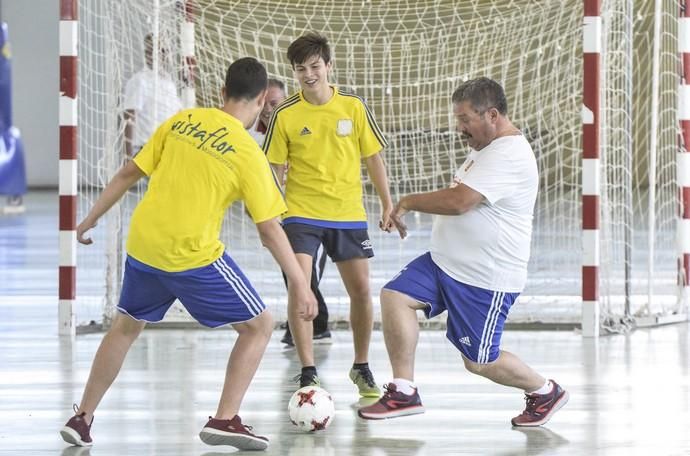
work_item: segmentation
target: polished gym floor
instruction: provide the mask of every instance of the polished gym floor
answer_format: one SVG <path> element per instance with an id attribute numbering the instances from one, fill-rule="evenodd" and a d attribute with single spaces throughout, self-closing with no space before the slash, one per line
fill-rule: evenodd
<path id="1" fill-rule="evenodd" d="M 297 387 L 290 379 L 300 371 L 296 353 L 280 345 L 281 330 L 275 333 L 241 410 L 242 419 L 271 440 L 266 455 L 388 455 L 690 455 L 690 326 L 685 323 L 586 340 L 574 331 L 505 331 L 502 348 L 517 354 L 544 375 L 555 379 L 570 391 L 570 401 L 544 428 L 512 429 L 509 420 L 525 407 L 522 393 L 465 372 L 458 352 L 446 341 L 443 330 L 422 330 L 417 355 L 416 381 L 427 412 L 421 415 L 381 421 L 367 421 L 357 418 L 358 396 L 347 375 L 352 359 L 351 336 L 347 330 L 335 330 L 333 344 L 317 346 L 316 353 L 323 385 L 334 396 L 337 417 L 327 430 L 312 434 L 301 433 L 289 422 L 286 409 L 289 397 Z M 61 440 L 59 430 L 72 413 L 72 403 L 78 402 L 102 333 L 83 334 L 74 338 L 57 336 L 57 236 L 56 195 L 29 194 L 26 215 L 0 218 L 0 455 L 217 455 L 234 453 L 231 448 L 205 446 L 196 435 L 216 407 L 228 355 L 236 334 L 231 330 L 147 329 L 134 345 L 120 375 L 95 414 L 92 449 L 70 447 Z M 374 332 L 370 363 L 380 385 L 391 378 L 381 332 Z"/>

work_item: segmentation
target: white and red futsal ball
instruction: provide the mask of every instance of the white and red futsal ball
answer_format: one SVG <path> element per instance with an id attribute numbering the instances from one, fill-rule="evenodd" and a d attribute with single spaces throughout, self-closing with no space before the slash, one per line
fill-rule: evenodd
<path id="1" fill-rule="evenodd" d="M 306 386 L 296 391 L 292 396 L 288 405 L 288 409 L 291 422 L 297 426 L 301 431 L 308 432 L 326 429 L 332 422 L 335 416 L 335 407 L 334 402 L 330 394 L 325 389 L 315 386 Z"/>

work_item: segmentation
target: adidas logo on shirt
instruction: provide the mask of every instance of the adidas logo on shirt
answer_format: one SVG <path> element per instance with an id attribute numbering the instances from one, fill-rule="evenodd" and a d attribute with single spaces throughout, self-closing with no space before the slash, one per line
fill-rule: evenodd
<path id="1" fill-rule="evenodd" d="M 464 337 L 459 338 L 459 342 L 465 345 L 470 346 L 471 346 L 471 342 L 469 337 L 468 336 L 464 336 Z"/>
<path id="2" fill-rule="evenodd" d="M 309 135 L 313 133 L 305 126 L 301 131 L 300 134 L 300 136 Z"/>

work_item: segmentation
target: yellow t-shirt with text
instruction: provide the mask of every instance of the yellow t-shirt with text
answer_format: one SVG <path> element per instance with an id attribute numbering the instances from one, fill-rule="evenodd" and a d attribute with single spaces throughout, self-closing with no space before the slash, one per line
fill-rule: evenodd
<path id="1" fill-rule="evenodd" d="M 269 124 L 263 149 L 272 164 L 288 164 L 289 168 L 285 190 L 285 194 L 288 210 L 284 217 L 286 223 L 296 220 L 303 223 L 325 226 L 322 222 L 337 222 L 332 227 L 339 227 L 338 222 L 366 222 L 366 215 L 362 200 L 361 160 L 377 154 L 388 144 L 371 112 L 360 97 L 333 88 L 333 97 L 324 105 L 313 105 L 305 100 L 301 91 L 285 100 L 275 111 Z"/>
<path id="2" fill-rule="evenodd" d="M 218 108 L 196 108 L 179 112 L 162 124 L 133 160 L 138 167 L 150 177 L 147 191 L 133 212 L 126 249 L 131 257 L 152 267 L 170 272 L 177 272 L 208 265 L 220 257 L 225 248 L 219 237 L 221 227 L 226 209 L 236 200 L 243 200 L 254 222 L 259 223 L 278 216 L 287 210 L 282 195 L 265 156 L 239 120 Z"/>

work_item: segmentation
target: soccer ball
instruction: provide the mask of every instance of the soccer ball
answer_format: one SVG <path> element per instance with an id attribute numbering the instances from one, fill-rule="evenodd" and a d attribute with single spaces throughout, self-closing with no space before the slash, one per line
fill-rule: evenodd
<path id="1" fill-rule="evenodd" d="M 325 389 L 315 386 L 309 386 L 298 389 L 292 396 L 288 405 L 288 409 L 291 422 L 298 427 L 301 431 L 308 432 L 326 429 L 332 422 L 335 416 L 335 407 L 334 402 L 330 394 Z"/>

